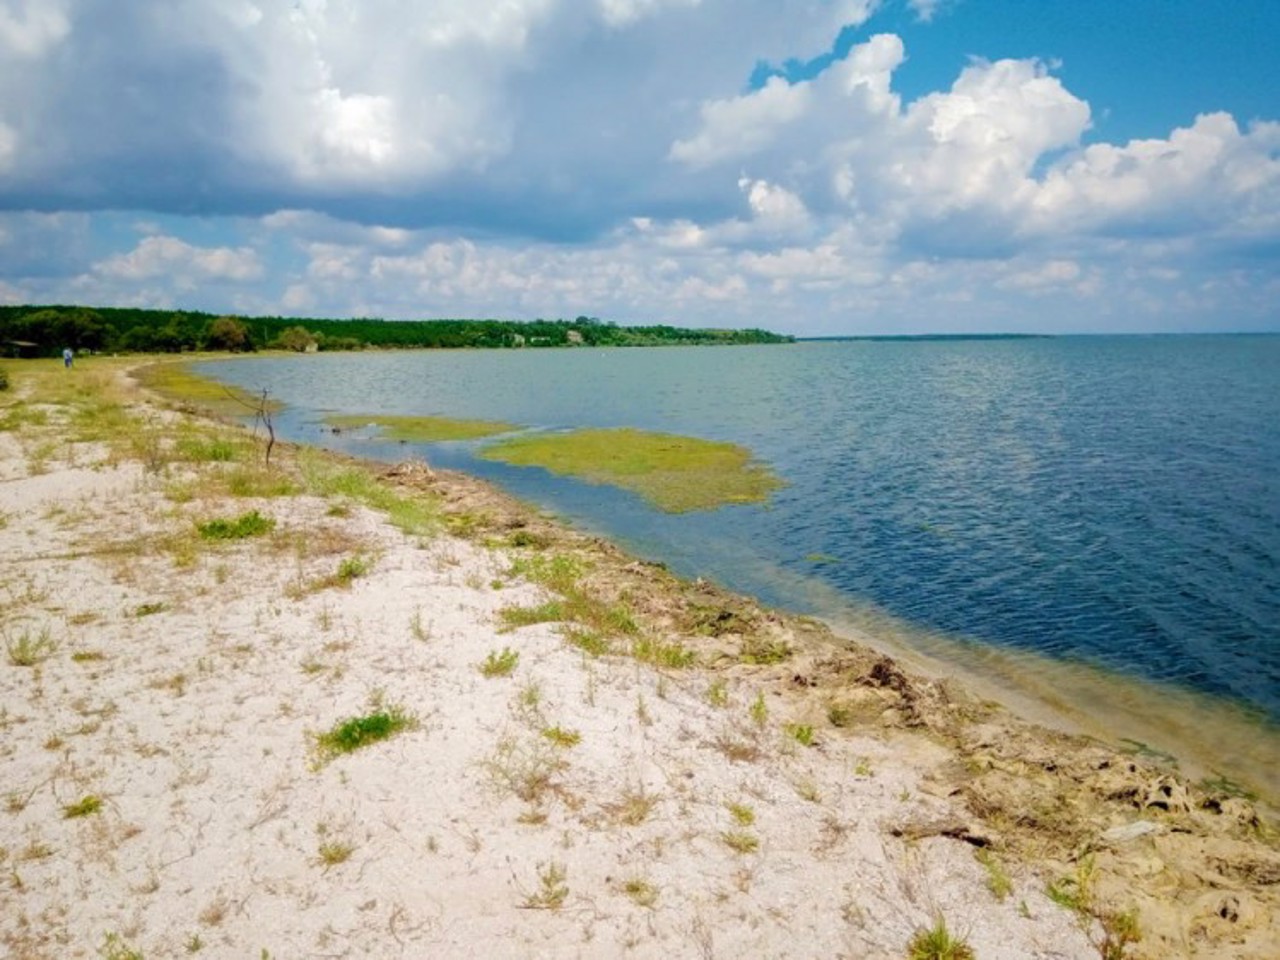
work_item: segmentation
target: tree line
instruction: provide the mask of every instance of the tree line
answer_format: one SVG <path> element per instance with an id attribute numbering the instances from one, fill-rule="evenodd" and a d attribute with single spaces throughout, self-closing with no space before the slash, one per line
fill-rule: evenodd
<path id="1" fill-rule="evenodd" d="M 11 355 L 53 356 L 68 347 L 76 351 L 166 353 L 205 350 L 247 352 L 265 348 L 294 350 L 300 352 L 381 348 L 495 348 L 589 346 L 631 346 L 784 343 L 795 339 L 759 329 L 693 329 L 664 325 L 624 326 L 585 316 L 568 319 L 520 321 L 489 319 L 389 320 L 371 319 L 306 319 L 269 316 L 251 317 L 213 314 L 195 311 L 73 306 L 0 306 L 0 350 Z"/>

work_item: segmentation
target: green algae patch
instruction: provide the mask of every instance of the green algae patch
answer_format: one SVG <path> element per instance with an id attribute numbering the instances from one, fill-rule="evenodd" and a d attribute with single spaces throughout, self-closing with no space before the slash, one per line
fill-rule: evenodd
<path id="1" fill-rule="evenodd" d="M 579 430 L 563 433 L 513 437 L 486 447 L 479 456 L 519 466 L 539 466 L 555 474 L 574 477 L 590 483 L 613 485 L 635 492 L 662 511 L 672 513 L 711 509 L 729 504 L 762 502 L 783 483 L 766 467 L 753 461 L 750 450 L 730 443 L 625 428 Z"/>
<path id="2" fill-rule="evenodd" d="M 468 420 L 429 416 L 381 415 L 331 415 L 324 418 L 329 426 L 341 429 L 357 429 L 372 425 L 378 427 L 382 438 L 410 442 L 434 442 L 478 439 L 518 430 L 518 426 L 498 421 Z"/>
<path id="3" fill-rule="evenodd" d="M 218 415 L 230 417 L 243 417 L 253 414 L 262 407 L 262 397 L 249 392 L 194 373 L 186 362 L 161 361 L 137 369 L 133 374 L 134 378 L 145 387 L 172 401 L 191 404 L 208 410 Z M 267 397 L 266 408 L 268 412 L 278 412 L 284 405 Z"/>

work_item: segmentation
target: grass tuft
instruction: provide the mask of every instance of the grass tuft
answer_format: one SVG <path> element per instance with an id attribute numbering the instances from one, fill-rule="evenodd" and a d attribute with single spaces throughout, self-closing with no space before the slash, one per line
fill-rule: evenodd
<path id="1" fill-rule="evenodd" d="M 939 917 L 931 928 L 918 930 L 907 946 L 909 960 L 974 960 L 974 952 L 964 938 L 955 936 L 949 932 L 943 919 Z"/>
<path id="2" fill-rule="evenodd" d="M 74 819 L 89 816 L 100 811 L 103 803 L 102 798 L 92 795 L 87 795 L 75 803 L 63 806 L 63 819 Z"/>
<path id="3" fill-rule="evenodd" d="M 276 521 L 272 518 L 263 516 L 255 509 L 232 520 L 223 518 L 213 519 L 196 525 L 200 537 L 207 540 L 236 540 L 265 535 L 275 529 Z"/>
<path id="4" fill-rule="evenodd" d="M 417 721 L 400 707 L 391 707 L 377 710 L 365 716 L 354 717 L 340 722 L 326 732 L 315 736 L 315 743 L 321 762 L 386 739 L 413 727 Z"/>
<path id="5" fill-rule="evenodd" d="M 508 647 L 504 647 L 501 651 L 491 651 L 479 667 L 481 674 L 487 678 L 504 677 L 508 676 L 514 671 L 519 659 L 519 655 L 517 651 L 512 650 Z"/>
<path id="6" fill-rule="evenodd" d="M 561 864 L 553 862 L 538 869 L 539 888 L 526 896 L 522 906 L 527 909 L 540 909 L 557 910 L 562 907 L 569 894 L 569 889 L 566 883 L 568 870 Z"/>
<path id="7" fill-rule="evenodd" d="M 6 650 L 11 665 L 26 667 L 34 666 L 51 656 L 56 649 L 56 645 L 51 638 L 49 631 L 46 627 L 37 634 L 33 634 L 29 631 L 25 631 L 15 639 L 6 639 Z"/>

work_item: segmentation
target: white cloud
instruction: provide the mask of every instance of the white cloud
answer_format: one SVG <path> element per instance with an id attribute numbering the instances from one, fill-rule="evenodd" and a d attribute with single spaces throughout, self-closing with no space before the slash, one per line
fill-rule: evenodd
<path id="1" fill-rule="evenodd" d="M 907 0 L 910 8 L 921 22 L 931 22 L 941 8 L 946 5 L 947 0 Z"/>
<path id="2" fill-rule="evenodd" d="M 7 48 L 10 53 L 25 58 L 40 58 L 66 37 L 71 25 L 64 0 L 3 0 L 0 4 L 0 48 Z"/>
<path id="3" fill-rule="evenodd" d="M 261 277 L 263 270 L 256 252 L 249 248 L 204 248 L 193 246 L 173 236 L 147 236 L 129 253 L 110 257 L 94 265 L 94 272 L 103 276 L 119 280 L 138 281 L 170 276 L 178 281 L 211 280 L 249 281 Z"/>
<path id="4" fill-rule="evenodd" d="M 764 148 L 773 145 L 786 126 L 804 116 L 810 105 L 810 90 L 808 84 L 792 84 L 780 77 L 770 77 L 762 88 L 742 96 L 705 103 L 701 108 L 702 130 L 691 139 L 675 141 L 670 150 L 670 158 L 696 167 L 702 167 L 728 159 L 743 159 Z"/>

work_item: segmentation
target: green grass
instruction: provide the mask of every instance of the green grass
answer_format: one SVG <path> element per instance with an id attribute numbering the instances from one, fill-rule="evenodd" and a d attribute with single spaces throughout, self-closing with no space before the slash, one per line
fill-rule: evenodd
<path id="1" fill-rule="evenodd" d="M 315 451 L 303 451 L 298 458 L 306 492 L 326 498 L 340 498 L 356 502 L 383 513 L 394 526 L 412 536 L 427 536 L 435 534 L 444 525 L 437 499 L 424 494 L 410 495 L 399 493 L 363 469 L 334 464 Z"/>
<path id="2" fill-rule="evenodd" d="M 276 521 L 272 518 L 263 516 L 255 509 L 234 519 L 219 518 L 196 524 L 197 530 L 201 538 L 208 540 L 236 540 L 265 535 L 275 529 Z"/>
<path id="3" fill-rule="evenodd" d="M 391 440 L 410 442 L 433 442 L 477 439 L 515 431 L 518 426 L 498 421 L 473 420 L 428 416 L 372 415 L 332 415 L 325 418 L 326 424 L 341 429 L 359 429 L 371 425 L 377 427 L 382 437 Z"/>
<path id="4" fill-rule="evenodd" d="M 251 417 L 261 404 L 261 396 L 194 374 L 185 362 L 162 361 L 140 368 L 133 376 L 146 387 L 173 401 L 190 403 L 227 417 Z M 283 408 L 280 403 L 268 399 L 267 407 L 271 413 Z"/>
<path id="5" fill-rule="evenodd" d="M 63 819 L 74 819 L 89 816 L 100 811 L 103 802 L 101 798 L 93 795 L 87 795 L 75 803 L 63 806 Z"/>
<path id="6" fill-rule="evenodd" d="M 756 852 L 759 847 L 759 840 L 755 835 L 740 830 L 722 832 L 721 839 L 726 845 L 735 852 L 743 855 Z"/>
<path id="7" fill-rule="evenodd" d="M 49 631 L 46 627 L 38 634 L 33 634 L 29 631 L 25 631 L 15 639 L 6 639 L 6 649 L 9 661 L 12 665 L 26 667 L 34 666 L 46 659 L 55 651 L 56 645 L 51 638 Z"/>
<path id="8" fill-rule="evenodd" d="M 752 461 L 750 451 L 733 444 L 625 428 L 582 430 L 515 437 L 492 444 L 480 452 L 481 457 L 517 465 L 542 467 L 555 474 L 575 477 L 589 483 L 613 485 L 635 492 L 662 511 L 676 513 L 716 508 L 727 504 L 762 502 L 783 483 L 767 468 Z"/>
<path id="9" fill-rule="evenodd" d="M 519 654 L 505 646 L 501 651 L 491 651 L 480 665 L 480 670 L 483 676 L 489 678 L 509 676 L 514 670 L 518 662 Z"/>
<path id="10" fill-rule="evenodd" d="M 637 660 L 659 666 L 675 669 L 682 669 L 692 666 L 697 660 L 697 654 L 677 642 L 666 643 L 646 636 L 636 639 L 631 646 L 630 655 Z"/>
<path id="11" fill-rule="evenodd" d="M 814 745 L 814 731 L 812 725 L 796 724 L 787 724 L 784 728 L 785 733 L 803 746 L 809 747 Z"/>
<path id="12" fill-rule="evenodd" d="M 979 849 L 976 853 L 976 857 L 987 873 L 987 884 L 989 889 L 998 901 L 1003 901 L 1012 893 L 1013 889 L 1012 881 L 1003 865 L 989 849 Z"/>
<path id="13" fill-rule="evenodd" d="M 932 928 L 918 930 L 909 943 L 907 949 L 908 960 L 974 960 L 975 954 L 963 937 L 957 937 L 948 931 L 945 922 L 942 918 L 938 918 Z"/>
<path id="14" fill-rule="evenodd" d="M 315 745 L 321 762 L 390 738 L 414 726 L 414 718 L 399 707 L 376 709 L 368 715 L 351 718 L 341 721 L 328 731 L 315 736 Z"/>
<path id="15" fill-rule="evenodd" d="M 577 731 L 556 725 L 544 728 L 541 732 L 543 738 L 557 746 L 567 748 L 578 745 L 581 741 L 581 734 Z"/>

